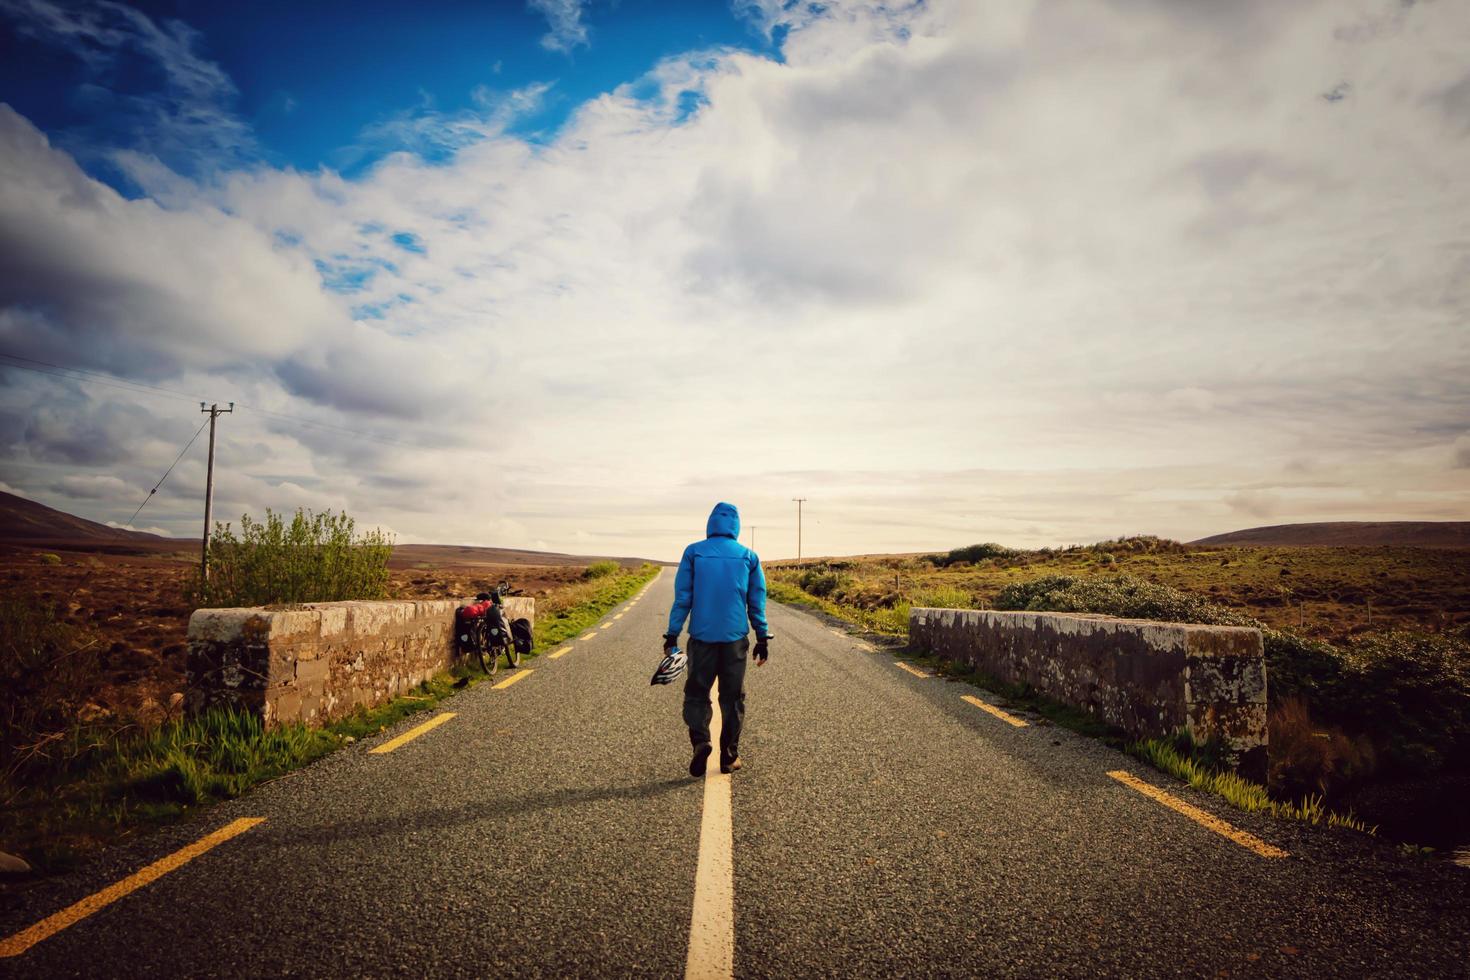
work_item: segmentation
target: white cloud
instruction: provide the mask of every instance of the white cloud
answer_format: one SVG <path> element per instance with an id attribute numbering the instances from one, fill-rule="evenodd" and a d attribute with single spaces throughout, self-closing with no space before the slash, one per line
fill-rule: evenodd
<path id="1" fill-rule="evenodd" d="M 785 63 L 728 51 L 694 52 L 580 108 L 555 140 L 536 146 L 506 133 L 520 95 L 492 97 L 452 118 L 419 106 L 391 139 L 421 152 L 391 155 L 359 179 L 254 166 L 192 179 L 136 156 L 132 173 L 156 200 L 125 201 L 88 178 L 21 118 L 0 109 L 0 156 L 10 177 L 0 195 L 0 345 L 244 404 L 223 422 L 218 514 L 301 505 L 343 507 L 406 538 L 668 556 L 700 528 L 714 499 L 739 502 L 768 558 L 795 552 L 791 496 L 808 496 L 807 553 L 939 548 L 984 539 L 1039 545 L 1146 531 L 1193 538 L 1256 520 L 1465 518 L 1470 487 L 1459 444 L 1470 409 L 1470 249 L 1467 120 L 1454 98 L 1470 14 L 1455 4 L 1089 4 L 954 4 L 761 7 L 783 22 Z M 149 487 L 197 425 L 193 405 L 7 373 L 0 411 L 8 484 L 50 489 L 70 467 Z M 202 475 L 196 453 L 150 506 L 159 524 L 193 534 Z M 254 409 L 310 418 L 333 428 L 305 428 Z M 84 454 L 103 440 L 121 447 L 110 461 Z"/>
<path id="2" fill-rule="evenodd" d="M 527 5 L 547 19 L 550 30 L 541 40 L 541 45 L 549 50 L 569 53 L 578 46 L 586 46 L 589 42 L 589 32 L 586 24 L 582 21 L 586 0 L 527 0 Z"/>
<path id="3" fill-rule="evenodd" d="M 57 490 L 69 497 L 83 499 L 120 499 L 129 495 L 136 495 L 137 488 L 114 476 L 102 474 L 74 474 L 61 478 Z"/>

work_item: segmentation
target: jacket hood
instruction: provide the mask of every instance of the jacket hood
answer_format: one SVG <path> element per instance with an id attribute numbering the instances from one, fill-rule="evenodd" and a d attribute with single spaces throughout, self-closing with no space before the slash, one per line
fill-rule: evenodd
<path id="1" fill-rule="evenodd" d="M 706 531 L 708 537 L 723 535 L 739 541 L 740 521 L 737 508 L 732 504 L 720 501 L 713 509 L 708 519 Z"/>

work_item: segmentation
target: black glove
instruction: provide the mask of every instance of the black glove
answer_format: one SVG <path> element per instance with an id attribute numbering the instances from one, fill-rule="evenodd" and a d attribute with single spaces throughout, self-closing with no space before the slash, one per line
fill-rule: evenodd
<path id="1" fill-rule="evenodd" d="M 664 644 L 663 648 L 666 655 L 678 647 L 679 633 L 671 633 L 664 636 Z"/>
<path id="2" fill-rule="evenodd" d="M 769 649 L 768 647 L 771 636 L 757 637 L 754 649 L 754 656 L 758 664 L 764 664 L 768 658 L 769 654 Z"/>

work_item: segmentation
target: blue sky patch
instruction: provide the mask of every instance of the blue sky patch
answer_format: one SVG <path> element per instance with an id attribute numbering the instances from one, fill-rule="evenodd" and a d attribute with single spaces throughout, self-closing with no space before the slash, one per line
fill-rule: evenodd
<path id="1" fill-rule="evenodd" d="M 391 236 L 391 241 L 403 250 L 418 254 L 426 254 L 426 248 L 418 236 L 409 232 L 400 232 Z"/>
<path id="2" fill-rule="evenodd" d="M 587 3 L 581 12 L 589 41 L 567 53 L 542 46 L 548 21 L 519 0 L 421 7 L 383 0 L 324 0 L 312 3 L 199 4 L 193 0 L 148 0 L 130 5 L 150 18 L 154 30 L 177 40 L 166 55 L 121 7 L 85 2 L 60 8 L 74 24 L 88 21 L 108 28 L 109 46 L 102 47 L 17 6 L 0 6 L 0 98 L 37 125 L 93 175 L 131 197 L 139 191 L 108 159 L 117 148 L 147 152 L 188 177 L 259 165 L 315 170 L 326 166 L 353 178 L 390 153 L 408 149 L 435 163 L 449 160 L 463 143 L 395 140 L 395 121 L 485 113 L 484 92 L 511 93 L 537 85 L 551 86 L 539 103 L 511 120 L 508 132 L 534 142 L 550 141 L 580 104 L 641 77 L 662 59 L 694 51 L 736 47 L 779 58 L 779 48 L 733 10 L 730 0 L 631 0 Z M 699 101 L 680 97 L 679 118 L 697 112 Z"/>

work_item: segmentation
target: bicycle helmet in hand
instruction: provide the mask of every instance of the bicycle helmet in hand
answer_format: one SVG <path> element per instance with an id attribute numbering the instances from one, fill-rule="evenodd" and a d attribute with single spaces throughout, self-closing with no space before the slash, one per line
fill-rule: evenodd
<path id="1" fill-rule="evenodd" d="M 671 683 L 684 672 L 687 665 L 687 654 L 675 647 L 662 659 L 651 680 L 651 685 L 665 685 Z"/>

